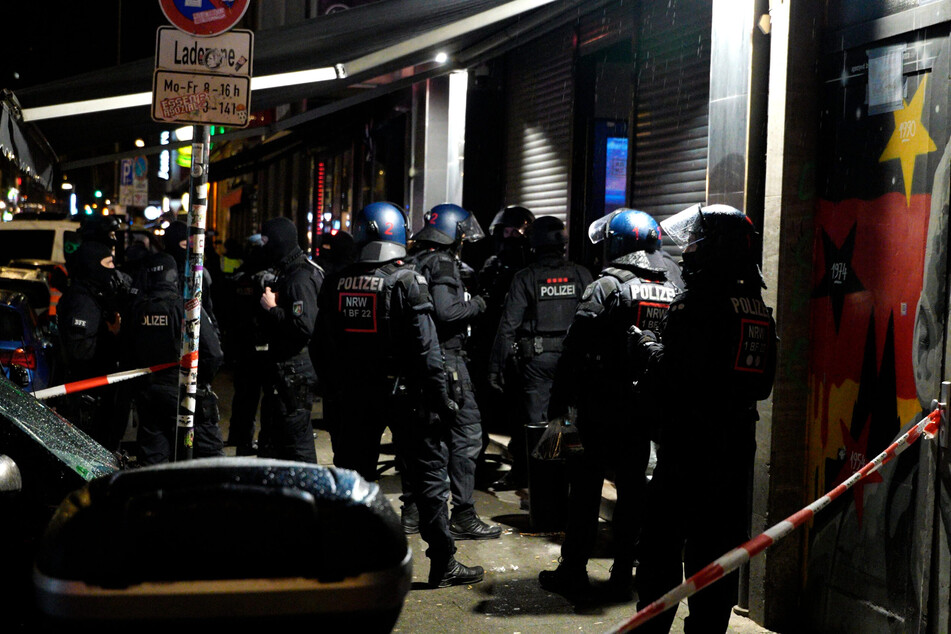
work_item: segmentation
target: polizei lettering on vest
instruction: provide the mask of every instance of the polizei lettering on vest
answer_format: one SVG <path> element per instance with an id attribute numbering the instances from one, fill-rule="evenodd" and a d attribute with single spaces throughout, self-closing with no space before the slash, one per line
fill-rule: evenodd
<path id="1" fill-rule="evenodd" d="M 357 277 L 349 277 L 341 278 L 338 282 L 338 290 L 354 290 L 381 291 L 384 287 L 384 279 L 379 277 L 367 276 L 359 276 Z"/>
<path id="2" fill-rule="evenodd" d="M 770 314 L 768 309 L 765 304 L 761 299 L 741 297 L 738 298 L 734 297 L 731 301 L 735 312 L 739 314 L 748 314 L 755 315 L 760 317 L 769 318 Z"/>
<path id="3" fill-rule="evenodd" d="M 676 293 L 674 289 L 669 287 L 647 284 L 640 285 L 636 284 L 631 286 L 632 300 L 641 300 L 660 301 L 666 303 L 671 303 Z"/>
<path id="4" fill-rule="evenodd" d="M 142 323 L 143 326 L 168 326 L 168 315 L 162 314 L 157 315 L 144 315 Z"/>
<path id="5" fill-rule="evenodd" d="M 540 288 L 540 294 L 542 298 L 549 297 L 558 297 L 575 296 L 575 284 L 570 283 L 568 284 L 564 284 L 542 285 Z"/>

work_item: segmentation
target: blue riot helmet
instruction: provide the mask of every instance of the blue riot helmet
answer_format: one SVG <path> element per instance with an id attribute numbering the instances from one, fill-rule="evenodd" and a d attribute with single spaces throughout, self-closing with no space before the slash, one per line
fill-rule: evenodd
<path id="1" fill-rule="evenodd" d="M 484 238 L 485 234 L 474 215 L 460 206 L 450 203 L 444 203 L 434 207 L 424 215 L 424 226 L 413 237 L 414 242 L 429 242 L 444 245 L 451 245 L 461 242 L 474 242 Z"/>
<path id="2" fill-rule="evenodd" d="M 604 262 L 630 265 L 644 270 L 658 272 L 666 270 L 662 249 L 662 229 L 655 219 L 646 212 L 627 208 L 620 208 L 592 222 L 588 230 L 588 236 L 592 243 L 604 242 Z"/>
<path id="3" fill-rule="evenodd" d="M 405 257 L 408 232 L 406 214 L 398 205 L 388 202 L 376 202 L 368 205 L 356 213 L 352 222 L 352 235 L 358 251 L 357 262 L 380 263 Z"/>
<path id="4" fill-rule="evenodd" d="M 731 206 L 719 204 L 704 206 L 698 204 L 688 208 L 663 221 L 661 225 L 665 232 L 683 251 L 684 274 L 687 279 L 701 275 L 714 275 L 738 279 L 757 278 L 762 285 L 762 279 L 758 266 L 758 235 L 750 218 L 743 212 Z"/>

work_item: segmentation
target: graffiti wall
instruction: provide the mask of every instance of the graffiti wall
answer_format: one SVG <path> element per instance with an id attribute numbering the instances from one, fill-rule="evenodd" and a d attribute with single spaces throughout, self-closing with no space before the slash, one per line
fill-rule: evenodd
<path id="1" fill-rule="evenodd" d="M 934 29 L 827 56 L 821 75 L 824 82 L 820 127 L 819 198 L 816 211 L 811 318 L 809 448 L 810 485 L 816 499 L 853 474 L 920 418 L 938 395 L 945 327 L 946 224 L 949 171 L 948 98 L 948 35 Z M 806 604 L 812 626 L 818 631 L 907 632 L 925 620 L 927 609 L 927 559 L 930 549 L 933 495 L 919 467 L 933 449 L 921 443 L 864 480 L 818 515 L 807 533 Z"/>

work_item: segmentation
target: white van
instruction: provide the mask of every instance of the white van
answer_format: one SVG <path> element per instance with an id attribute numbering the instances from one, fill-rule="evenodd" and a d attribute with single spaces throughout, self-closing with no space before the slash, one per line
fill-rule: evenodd
<path id="1" fill-rule="evenodd" d="M 66 262 L 65 253 L 76 249 L 80 241 L 78 231 L 80 222 L 67 220 L 14 220 L 0 223 L 0 265 L 16 260 L 42 260 L 62 264 Z"/>

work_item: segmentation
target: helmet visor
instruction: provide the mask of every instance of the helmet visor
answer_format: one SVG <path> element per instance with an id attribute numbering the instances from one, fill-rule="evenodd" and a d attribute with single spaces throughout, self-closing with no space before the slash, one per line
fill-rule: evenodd
<path id="1" fill-rule="evenodd" d="M 701 206 L 697 204 L 681 211 L 661 222 L 661 228 L 675 243 L 685 251 L 691 250 L 690 247 L 698 243 L 704 238 L 703 231 L 703 217 Z"/>
<path id="2" fill-rule="evenodd" d="M 468 242 L 474 242 L 480 240 L 485 237 L 485 234 L 474 214 L 470 213 L 468 217 L 463 221 L 458 223 L 461 240 Z"/>
<path id="3" fill-rule="evenodd" d="M 612 212 L 592 222 L 588 229 L 588 236 L 591 242 L 596 244 L 605 240 L 609 234 L 609 225 L 614 213 Z"/>

